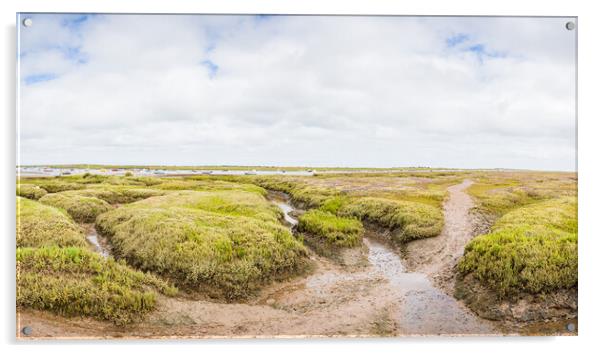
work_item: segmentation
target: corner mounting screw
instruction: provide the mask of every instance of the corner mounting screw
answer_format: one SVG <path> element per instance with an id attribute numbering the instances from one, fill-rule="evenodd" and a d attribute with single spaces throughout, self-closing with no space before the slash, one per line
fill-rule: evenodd
<path id="1" fill-rule="evenodd" d="M 22 332 L 25 336 L 29 336 L 31 335 L 33 331 L 31 327 L 27 326 L 26 326 L 24 327 L 23 327 L 21 331 L 22 331 Z"/>
<path id="2" fill-rule="evenodd" d="M 571 21 L 570 21 L 565 24 L 566 29 L 570 31 L 571 29 L 572 31 L 575 27 L 575 23 Z"/>

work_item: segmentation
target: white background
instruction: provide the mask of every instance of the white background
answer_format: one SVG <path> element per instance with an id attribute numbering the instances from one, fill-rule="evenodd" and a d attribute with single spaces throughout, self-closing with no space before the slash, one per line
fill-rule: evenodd
<path id="1" fill-rule="evenodd" d="M 602 234 L 599 227 L 601 191 L 601 116 L 599 105 L 602 96 L 600 68 L 602 62 L 601 43 L 602 12 L 595 8 L 595 1 L 562 1 L 550 0 L 538 3 L 521 0 L 509 0 L 493 2 L 465 0 L 447 1 L 424 0 L 407 2 L 378 0 L 365 1 L 351 0 L 258 1 L 244 0 L 203 1 L 199 0 L 78 0 L 1 0 L 2 11 L 0 16 L 2 45 L 0 98 L 2 102 L 2 160 L 0 217 L 4 231 L 2 235 L 2 283 L 0 292 L 2 308 L 0 335 L 7 351 L 105 352 L 109 350 L 143 350 L 151 352 L 178 351 L 198 351 L 305 352 L 309 350 L 420 352 L 434 351 L 457 352 L 497 352 L 522 351 L 571 352 L 600 349 L 599 337 L 600 293 Z M 114 12 L 185 13 L 258 13 L 454 15 L 533 15 L 578 16 L 579 73 L 578 92 L 579 122 L 578 137 L 580 257 L 579 318 L 579 337 L 539 338 L 428 338 L 292 340 L 145 341 L 123 342 L 72 342 L 65 344 L 57 342 L 16 342 L 15 337 L 15 204 L 14 200 L 16 143 L 15 102 L 15 15 L 17 11 L 30 12 Z"/>

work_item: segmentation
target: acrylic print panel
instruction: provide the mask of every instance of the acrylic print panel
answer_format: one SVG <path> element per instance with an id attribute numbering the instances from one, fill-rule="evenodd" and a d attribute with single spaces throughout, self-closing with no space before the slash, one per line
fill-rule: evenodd
<path id="1" fill-rule="evenodd" d="M 576 34 L 576 18 L 546 17 L 467 17 L 65 14 L 20 13 L 17 17 L 18 36 L 17 283 L 17 333 L 18 338 L 273 337 L 452 335 L 577 335 Z"/>

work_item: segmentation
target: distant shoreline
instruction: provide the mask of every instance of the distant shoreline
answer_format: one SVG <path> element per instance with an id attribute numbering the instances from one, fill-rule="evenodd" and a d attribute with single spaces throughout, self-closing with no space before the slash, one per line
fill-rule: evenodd
<path id="1" fill-rule="evenodd" d="M 577 171 L 555 170 L 513 169 L 515 168 L 459 168 L 437 167 L 323 167 L 301 166 L 235 166 L 229 165 L 217 166 L 213 165 L 201 166 L 180 166 L 158 165 L 115 165 L 93 164 L 48 164 L 46 165 L 36 164 L 34 165 L 17 165 L 16 168 L 35 168 L 70 169 L 99 170 L 103 169 L 138 170 L 193 171 L 256 171 L 275 172 L 273 171 L 287 172 L 312 171 L 326 173 L 355 172 L 476 172 L 480 171 L 493 172 L 531 172 L 535 171 L 539 172 L 564 173 L 577 173 Z"/>

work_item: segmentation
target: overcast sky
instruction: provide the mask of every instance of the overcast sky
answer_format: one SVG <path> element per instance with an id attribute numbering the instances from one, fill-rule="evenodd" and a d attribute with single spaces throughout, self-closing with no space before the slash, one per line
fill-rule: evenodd
<path id="1" fill-rule="evenodd" d="M 465 18 L 265 16 L 70 15 L 36 14 L 20 16 L 33 18 L 33 26 L 19 28 L 20 86 L 20 164 L 82 163 L 200 165 L 365 166 L 370 167 L 419 166 L 474 168 L 516 168 L 554 170 L 575 170 L 575 30 L 567 31 L 564 18 Z"/>

